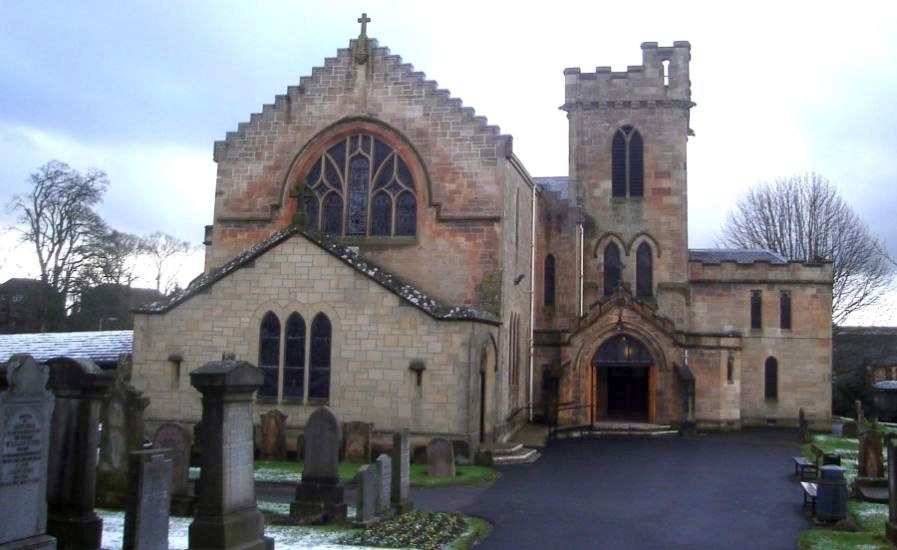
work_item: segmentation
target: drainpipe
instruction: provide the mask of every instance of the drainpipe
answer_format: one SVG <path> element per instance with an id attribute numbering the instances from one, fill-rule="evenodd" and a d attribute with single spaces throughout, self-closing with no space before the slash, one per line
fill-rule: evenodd
<path id="1" fill-rule="evenodd" d="M 579 242 L 578 291 L 578 300 L 579 318 L 582 318 L 584 311 L 584 250 L 584 227 L 582 223 L 579 223 L 577 227 L 577 235 Z"/>
<path id="2" fill-rule="evenodd" d="M 534 385 L 534 337 L 533 333 L 534 329 L 535 273 L 535 249 L 536 227 L 536 210 L 537 188 L 535 184 L 532 185 L 531 224 L 532 228 L 531 237 L 531 265 L 530 288 L 530 310 L 529 351 L 529 391 L 528 416 L 529 422 L 533 421 L 534 414 L 533 407 Z"/>

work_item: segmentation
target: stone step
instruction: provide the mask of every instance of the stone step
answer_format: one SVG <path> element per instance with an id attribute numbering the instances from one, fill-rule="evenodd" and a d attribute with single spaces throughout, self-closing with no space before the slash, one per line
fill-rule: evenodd
<path id="1" fill-rule="evenodd" d="M 520 452 L 524 448 L 522 444 L 518 443 L 509 443 L 505 444 L 499 445 L 494 446 L 491 450 L 493 457 L 514 455 Z"/>
<path id="2" fill-rule="evenodd" d="M 504 466 L 506 465 L 525 464 L 533 463 L 541 457 L 541 453 L 534 449 L 527 449 L 523 448 L 514 454 L 498 455 L 500 456 L 493 455 L 493 464 Z"/>

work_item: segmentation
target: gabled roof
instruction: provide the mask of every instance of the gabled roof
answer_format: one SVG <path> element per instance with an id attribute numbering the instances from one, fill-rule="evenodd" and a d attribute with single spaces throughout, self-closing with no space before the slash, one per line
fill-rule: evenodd
<path id="1" fill-rule="evenodd" d="M 65 356 L 75 359 L 89 359 L 97 363 L 115 363 L 121 353 L 132 353 L 133 331 L 129 330 L 115 331 L 39 333 L 0 335 L 0 362 L 6 362 L 13 354 L 24 353 L 32 355 L 36 361 L 43 362 L 55 357 Z"/>
<path id="2" fill-rule="evenodd" d="M 730 261 L 739 264 L 751 264 L 759 262 L 766 262 L 777 265 L 783 265 L 789 263 L 786 258 L 772 251 L 764 249 L 723 249 L 689 249 L 689 261 L 699 262 L 703 264 L 717 264 Z"/>
<path id="3" fill-rule="evenodd" d="M 251 247 L 224 265 L 194 279 L 187 288 L 173 295 L 169 299 L 144 305 L 133 309 L 134 313 L 159 314 L 167 312 L 197 294 L 211 287 L 218 281 L 223 279 L 290 238 L 296 236 L 303 238 L 329 253 L 351 268 L 392 292 L 409 304 L 419 309 L 436 320 L 461 321 L 465 320 L 486 322 L 492 324 L 500 324 L 498 317 L 491 313 L 470 308 L 445 304 L 427 295 L 422 291 L 359 255 L 357 247 L 339 245 L 328 235 L 303 229 L 295 224 L 280 231 Z"/>

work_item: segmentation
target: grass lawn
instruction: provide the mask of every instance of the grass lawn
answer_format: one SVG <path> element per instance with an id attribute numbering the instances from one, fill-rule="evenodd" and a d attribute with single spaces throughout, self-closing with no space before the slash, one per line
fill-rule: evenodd
<path id="1" fill-rule="evenodd" d="M 427 475 L 426 465 L 420 464 L 411 464 L 411 485 L 417 487 L 438 487 L 458 485 L 465 485 L 488 484 L 494 482 L 499 476 L 499 472 L 489 467 L 477 466 L 456 466 L 456 476 L 449 478 L 433 478 Z M 303 462 L 277 461 L 255 461 L 255 481 L 280 482 L 299 482 Z M 339 477 L 345 482 L 351 481 L 361 465 L 357 464 L 339 463 Z"/>

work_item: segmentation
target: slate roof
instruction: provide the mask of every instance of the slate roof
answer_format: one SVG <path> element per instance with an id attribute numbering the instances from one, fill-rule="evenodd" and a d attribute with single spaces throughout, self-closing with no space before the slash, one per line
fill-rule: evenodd
<path id="1" fill-rule="evenodd" d="M 877 390 L 893 391 L 897 391 L 897 380 L 885 380 L 875 383 L 872 387 Z"/>
<path id="2" fill-rule="evenodd" d="M 570 199 L 569 188 L 569 177 L 565 176 L 560 176 L 558 177 L 538 177 L 532 178 L 536 185 L 543 189 L 557 194 L 562 199 Z"/>
<path id="3" fill-rule="evenodd" d="M 725 261 L 732 261 L 738 264 L 752 264 L 758 262 L 767 262 L 777 265 L 783 265 L 789 263 L 786 258 L 772 251 L 764 249 L 689 249 L 689 261 L 695 261 L 704 264 L 718 264 Z"/>
<path id="4" fill-rule="evenodd" d="M 345 246 L 336 243 L 332 237 L 315 231 L 309 231 L 293 225 L 272 235 L 263 241 L 254 245 L 224 265 L 194 279 L 186 288 L 165 300 L 143 305 L 133 309 L 134 313 L 155 314 L 165 313 L 197 294 L 211 287 L 218 281 L 223 279 L 293 236 L 304 238 L 332 255 L 348 266 L 377 283 L 436 320 L 463 320 L 480 321 L 497 325 L 501 323 L 498 317 L 491 313 L 470 308 L 445 304 L 433 298 L 389 272 L 360 256 L 357 247 Z"/>
<path id="5" fill-rule="evenodd" d="M 65 356 L 78 359 L 89 359 L 97 363 L 115 363 L 120 353 L 132 353 L 133 331 L 129 330 L 120 331 L 36 333 L 0 335 L 0 362 L 6 362 L 13 354 L 26 353 L 31 355 L 39 362 L 44 362 L 54 357 Z"/>

